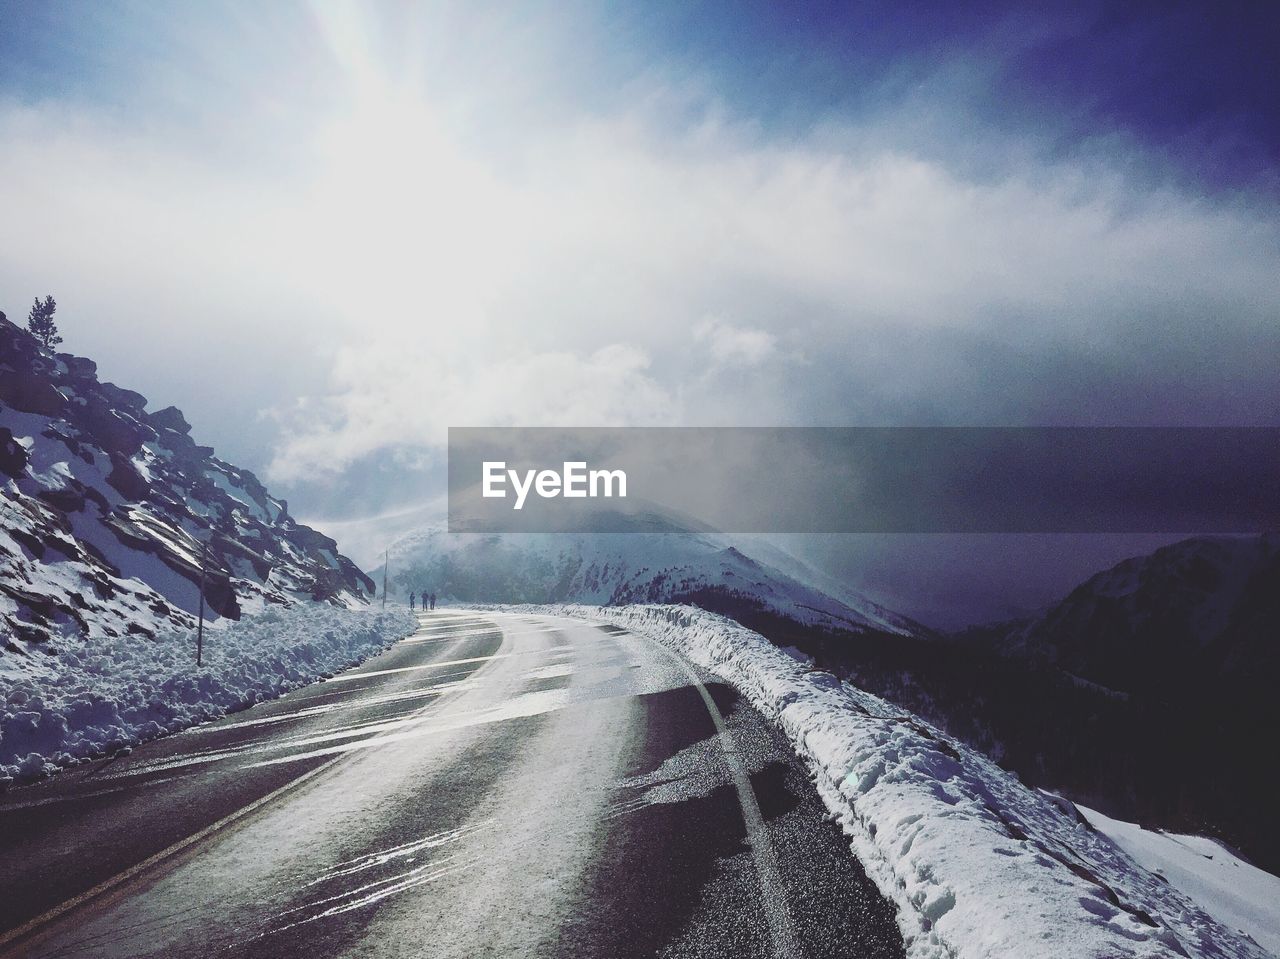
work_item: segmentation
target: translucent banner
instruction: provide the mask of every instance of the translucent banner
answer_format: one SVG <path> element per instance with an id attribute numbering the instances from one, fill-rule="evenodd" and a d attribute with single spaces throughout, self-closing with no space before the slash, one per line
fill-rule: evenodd
<path id="1" fill-rule="evenodd" d="M 690 527 L 742 533 L 1251 532 L 1280 528 L 1280 429 L 1137 427 L 1093 428 L 750 428 L 452 428 L 449 432 L 449 526 L 452 531 L 503 532 L 616 532 Z"/>

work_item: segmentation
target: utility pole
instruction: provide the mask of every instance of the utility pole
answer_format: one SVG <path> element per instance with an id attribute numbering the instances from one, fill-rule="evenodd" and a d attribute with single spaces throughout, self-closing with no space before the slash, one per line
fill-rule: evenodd
<path id="1" fill-rule="evenodd" d="M 389 549 L 384 552 L 384 570 L 383 587 L 382 608 L 385 609 L 387 596 L 387 576 L 389 561 Z"/>
<path id="2" fill-rule="evenodd" d="M 206 570 L 208 554 L 208 547 L 207 543 L 202 546 L 200 568 L 199 597 L 199 613 L 197 637 L 197 666 L 202 667 L 203 627 L 205 604 L 205 596 Z"/>

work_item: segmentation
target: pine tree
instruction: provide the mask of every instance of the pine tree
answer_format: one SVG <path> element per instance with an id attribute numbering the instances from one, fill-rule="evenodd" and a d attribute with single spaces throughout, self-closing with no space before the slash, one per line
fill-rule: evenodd
<path id="1" fill-rule="evenodd" d="M 52 295 L 47 295 L 43 302 L 37 297 L 28 317 L 27 327 L 30 333 L 42 342 L 45 348 L 50 348 L 62 342 L 62 338 L 58 334 L 57 326 L 53 319 L 56 308 L 56 303 Z"/>

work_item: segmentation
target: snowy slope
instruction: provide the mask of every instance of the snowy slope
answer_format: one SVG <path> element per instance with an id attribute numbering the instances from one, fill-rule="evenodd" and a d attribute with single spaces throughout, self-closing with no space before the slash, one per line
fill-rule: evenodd
<path id="1" fill-rule="evenodd" d="M 1224 925 L 1248 935 L 1276 956 L 1280 956 L 1280 878 L 1262 870 L 1241 859 L 1220 843 L 1210 838 L 1169 833 L 1110 818 L 1096 811 L 1079 806 L 1091 825 L 1108 837 L 1146 869 L 1162 877 Z"/>
<path id="2" fill-rule="evenodd" d="M 853 849 L 882 892 L 899 906 L 899 921 L 911 959 L 1123 959 L 1127 957 L 1265 957 L 1261 947 L 1219 922 L 1184 893 L 1148 870 L 1090 825 L 1069 802 L 1029 788 L 978 753 L 902 709 L 792 659 L 758 635 L 725 618 L 686 606 L 636 606 L 617 608 L 559 606 L 537 611 L 593 619 L 651 637 L 722 677 L 780 725 L 810 769 L 825 801 L 851 840 Z"/>
<path id="3" fill-rule="evenodd" d="M 373 585 L 326 537 L 293 521 L 284 502 L 271 496 L 253 474 L 230 465 L 194 442 L 181 412 L 173 407 L 148 413 L 144 396 L 97 379 L 95 365 L 87 359 L 42 350 L 31 336 L 7 321 L 0 321 L 0 640 L 0 673 L 19 674 L 39 669 L 45 656 L 79 643 L 123 636 L 153 637 L 168 626 L 192 627 L 198 606 L 201 552 L 208 551 L 205 599 L 210 619 L 238 619 L 242 612 L 314 598 L 339 606 L 362 605 Z"/>
<path id="4" fill-rule="evenodd" d="M 645 602 L 689 602 L 726 612 L 773 615 L 799 625 L 843 632 L 874 631 L 908 636 L 925 634 L 925 629 L 865 598 L 849 593 L 839 599 L 773 566 L 748 556 L 723 535 L 679 527 L 667 518 L 653 518 L 635 532 L 564 534 L 452 534 L 437 526 L 423 527 L 402 537 L 390 549 L 391 580 L 403 594 L 425 590 L 463 601 L 512 602 L 576 602 L 611 605 Z"/>

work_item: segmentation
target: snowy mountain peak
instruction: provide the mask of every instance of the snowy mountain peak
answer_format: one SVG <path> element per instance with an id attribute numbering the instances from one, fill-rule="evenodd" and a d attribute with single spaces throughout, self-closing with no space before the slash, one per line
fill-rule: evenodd
<path id="1" fill-rule="evenodd" d="M 686 602 L 759 624 L 768 622 L 840 633 L 878 632 L 910 636 L 928 633 L 923 627 L 847 590 L 838 598 L 812 584 L 798 560 L 774 560 L 782 551 L 770 547 L 768 563 L 749 555 L 721 534 L 678 527 L 668 518 L 658 532 L 554 534 L 511 533 L 505 534 L 450 533 L 438 526 L 426 526 L 402 536 L 390 550 L 390 579 L 403 594 L 425 590 L 463 601 L 532 603 L 569 602 L 609 605 Z"/>

